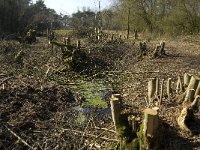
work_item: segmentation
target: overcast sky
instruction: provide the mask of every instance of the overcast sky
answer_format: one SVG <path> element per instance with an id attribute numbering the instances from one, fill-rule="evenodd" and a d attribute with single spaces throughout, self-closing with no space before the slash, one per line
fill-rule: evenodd
<path id="1" fill-rule="evenodd" d="M 99 0 L 44 0 L 47 7 L 52 8 L 58 12 L 56 13 L 60 13 L 60 12 L 65 14 L 69 13 L 67 14 L 72 14 L 72 13 L 77 11 L 78 10 L 82 10 L 83 7 L 89 7 L 93 10 L 98 10 Z M 113 0 L 100 0 L 101 2 L 101 7 L 102 9 L 110 6 L 112 1 Z M 37 0 L 31 0 L 34 2 Z"/>

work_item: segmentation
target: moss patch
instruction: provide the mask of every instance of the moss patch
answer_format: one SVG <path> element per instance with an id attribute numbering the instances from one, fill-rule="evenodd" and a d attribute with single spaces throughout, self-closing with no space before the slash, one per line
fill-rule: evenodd
<path id="1" fill-rule="evenodd" d="M 100 99 L 94 99 L 83 103 L 82 105 L 83 107 L 90 106 L 97 107 L 106 108 L 107 107 L 107 103 L 104 101 Z"/>

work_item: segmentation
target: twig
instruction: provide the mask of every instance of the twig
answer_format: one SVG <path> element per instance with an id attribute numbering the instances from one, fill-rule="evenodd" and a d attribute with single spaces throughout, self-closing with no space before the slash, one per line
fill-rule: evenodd
<path id="1" fill-rule="evenodd" d="M 36 150 L 24 140 L 20 137 L 14 132 L 9 128 L 6 126 L 4 127 L 13 135 L 17 138 L 18 138 L 19 142 L 20 141 L 31 149 L 34 150 Z"/>
<path id="2" fill-rule="evenodd" d="M 8 75 L 2 73 L 1 72 L 0 77 L 4 77 Z"/>
<path id="3" fill-rule="evenodd" d="M 111 139 L 104 137 L 98 137 L 99 135 L 98 136 L 93 134 L 86 133 L 85 132 L 84 137 L 92 137 L 96 138 L 94 139 L 99 138 L 103 140 L 114 142 L 119 142 L 119 140 L 115 139 Z M 83 132 L 81 131 L 69 129 L 63 129 L 63 132 L 68 131 L 70 131 L 74 133 L 74 134 L 78 136 L 82 136 Z M 77 135 L 80 134 L 82 135 Z M 77 133 L 78 134 L 76 134 L 76 133 Z"/>
<path id="4" fill-rule="evenodd" d="M 137 72 L 133 71 L 105 71 L 101 74 L 110 73 L 115 73 L 128 74 L 137 74 L 150 73 L 160 73 L 160 71 L 158 70 L 154 71 L 141 71 Z"/>
<path id="5" fill-rule="evenodd" d="M 8 80 L 14 77 L 12 76 L 10 77 L 8 77 L 4 79 L 4 80 L 0 82 L 0 85 L 7 81 Z"/>
<path id="6" fill-rule="evenodd" d="M 83 138 L 86 132 L 90 122 L 91 122 L 91 118 L 90 118 L 85 128 L 81 138 L 81 144 L 83 140 Z"/>
<path id="7" fill-rule="evenodd" d="M 95 145 L 94 144 L 99 137 L 101 139 L 106 137 L 101 137 L 101 135 L 102 135 L 107 131 L 105 131 L 101 132 L 98 136 L 96 136 L 94 140 L 93 138 L 93 140 L 90 144 L 92 143 L 92 147 L 91 148 Z M 86 145 L 79 149 L 80 150 L 82 150 L 86 148 L 89 144 Z M 109 128 L 107 129 L 109 130 L 114 127 L 112 126 Z M 107 139 L 108 141 L 108 138 L 106 138 Z M 109 140 L 110 140 L 111 139 L 109 139 Z M 117 142 L 118 142 L 118 141 L 117 140 Z"/>
<path id="8" fill-rule="evenodd" d="M 117 134 L 116 131 L 112 130 L 110 130 L 107 128 L 101 128 L 96 126 L 93 128 L 100 130 L 102 130 L 110 132 Z"/>

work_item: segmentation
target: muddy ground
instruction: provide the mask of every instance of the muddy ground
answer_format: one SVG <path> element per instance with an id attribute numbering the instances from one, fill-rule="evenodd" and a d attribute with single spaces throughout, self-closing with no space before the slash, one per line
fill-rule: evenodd
<path id="1" fill-rule="evenodd" d="M 98 78 L 103 79 L 109 77 L 108 81 L 112 88 L 110 93 L 119 92 L 123 95 L 124 110 L 128 113 L 135 113 L 142 118 L 142 110 L 149 106 L 146 102 L 147 92 L 147 82 L 149 78 L 156 77 L 163 79 L 172 78 L 174 88 L 178 75 L 183 76 L 184 72 L 196 75 L 200 75 L 200 42 L 196 39 L 200 39 L 200 37 L 192 37 L 188 36 L 174 39 L 166 39 L 166 50 L 167 56 L 161 58 L 153 59 L 148 55 L 143 57 L 139 57 L 139 50 L 138 41 L 132 42 L 116 42 L 90 43 L 84 38 L 82 46 L 87 56 L 84 67 L 70 68 L 64 71 L 60 69 L 64 65 L 61 52 L 57 46 L 53 51 L 45 39 L 41 38 L 37 43 L 30 45 L 22 45 L 16 42 L 0 41 L 0 108 L 0 149 L 98 149 L 109 149 L 114 148 L 118 141 L 111 118 L 108 101 L 107 100 L 108 108 L 94 107 L 89 106 L 85 108 L 81 107 L 83 102 L 87 100 L 79 92 L 71 90 L 69 86 L 79 80 L 92 80 Z M 176 116 L 182 107 L 172 99 L 165 98 L 160 112 L 160 116 L 167 131 L 164 142 L 162 140 L 161 149 L 173 150 L 182 149 L 187 150 L 196 149 L 200 149 L 200 117 L 199 113 L 195 113 L 196 121 L 190 126 L 194 132 L 193 136 L 181 132 L 176 122 Z M 150 55 L 155 43 L 159 43 L 159 39 L 147 43 Z"/>

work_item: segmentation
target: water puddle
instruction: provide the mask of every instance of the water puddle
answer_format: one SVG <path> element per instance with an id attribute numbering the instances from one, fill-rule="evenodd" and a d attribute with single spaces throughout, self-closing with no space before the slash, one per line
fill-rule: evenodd
<path id="1" fill-rule="evenodd" d="M 89 81 L 87 80 L 81 80 L 76 82 L 75 84 L 71 85 L 70 84 L 70 89 L 75 92 L 79 93 L 80 95 L 86 99 L 86 101 L 90 102 L 91 101 L 97 101 L 97 103 L 102 101 L 104 102 L 108 101 L 110 97 L 112 92 L 112 87 L 110 83 L 109 85 L 109 82 L 103 79 L 94 79 Z"/>
<path id="2" fill-rule="evenodd" d="M 107 118 L 110 118 L 111 114 L 111 112 L 109 106 L 108 107 L 110 96 L 111 98 L 112 91 L 112 87 L 108 80 L 102 79 L 95 79 L 91 80 L 77 80 L 75 84 L 70 85 L 70 89 L 74 92 L 76 92 L 82 95 L 80 96 L 85 98 L 86 102 L 82 103 L 82 105 L 73 108 L 79 112 L 79 116 L 77 117 L 77 121 L 80 122 L 85 121 L 86 117 L 83 116 L 86 116 L 95 115 L 95 118 L 102 119 L 106 114 Z"/>

